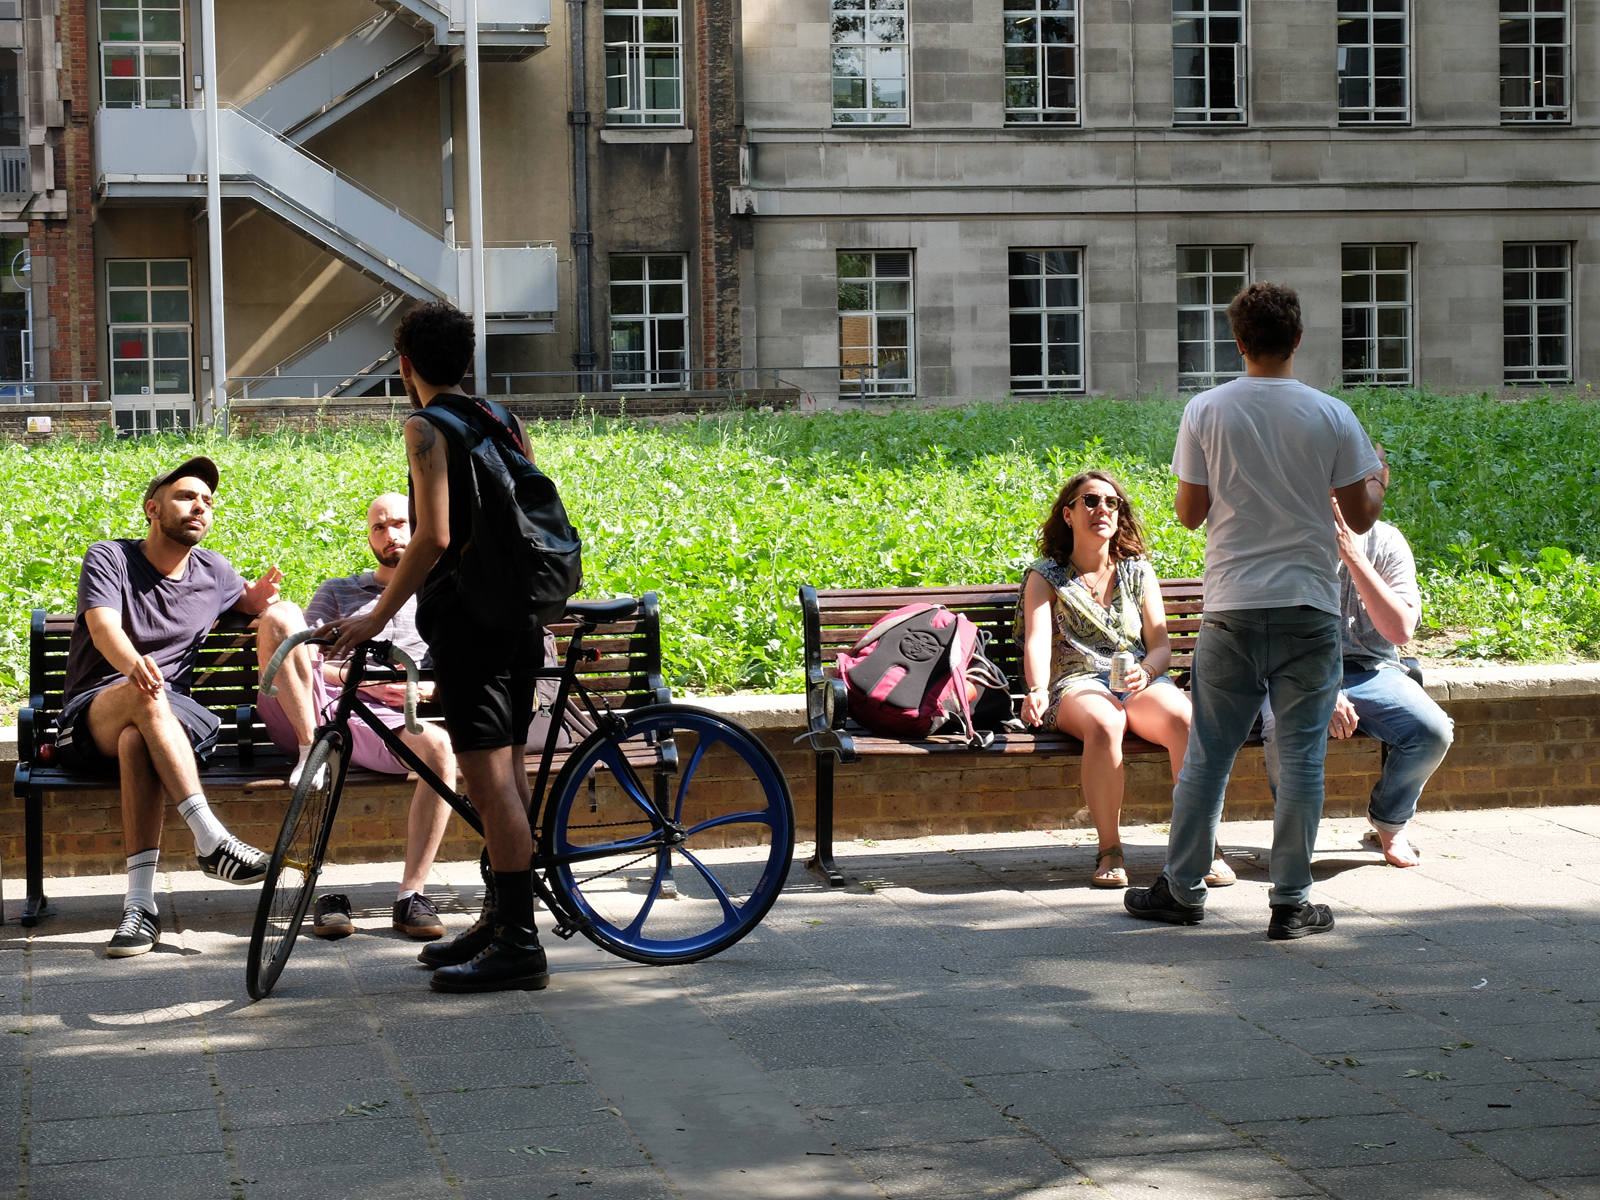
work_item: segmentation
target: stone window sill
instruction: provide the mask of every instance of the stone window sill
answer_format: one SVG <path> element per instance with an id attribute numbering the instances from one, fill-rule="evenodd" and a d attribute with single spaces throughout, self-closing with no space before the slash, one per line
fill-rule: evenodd
<path id="1" fill-rule="evenodd" d="M 687 128 L 647 128 L 625 127 L 603 127 L 600 131 L 601 142 L 616 144 L 688 144 L 694 141 L 694 130 Z"/>

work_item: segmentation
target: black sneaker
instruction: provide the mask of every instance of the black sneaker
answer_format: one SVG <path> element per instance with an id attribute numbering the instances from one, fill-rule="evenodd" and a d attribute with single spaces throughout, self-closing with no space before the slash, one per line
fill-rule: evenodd
<path id="1" fill-rule="evenodd" d="M 137 956 L 151 951 L 159 943 L 161 934 L 159 917 L 144 910 L 136 905 L 130 905 L 125 909 L 121 922 L 107 945 L 106 958 L 117 958 Z"/>
<path id="2" fill-rule="evenodd" d="M 311 932 L 318 937 L 334 940 L 350 935 L 354 930 L 351 905 L 348 896 L 341 894 L 325 894 L 317 898 L 314 905 Z"/>
<path id="3" fill-rule="evenodd" d="M 1290 940 L 1333 930 L 1335 922 L 1329 905 L 1306 903 L 1296 906 L 1272 906 L 1267 936 L 1274 940 Z"/>
<path id="4" fill-rule="evenodd" d="M 246 885 L 259 882 L 267 872 L 271 856 L 231 836 L 210 853 L 197 856 L 202 870 L 207 876 L 238 885 Z"/>
<path id="5" fill-rule="evenodd" d="M 1178 925 L 1197 925 L 1203 921 L 1205 914 L 1204 906 L 1188 905 L 1177 900 L 1171 893 L 1167 879 L 1163 873 L 1150 888 L 1131 888 L 1124 893 L 1125 910 L 1132 916 L 1140 919 L 1155 920 Z"/>
<path id="6" fill-rule="evenodd" d="M 441 967 L 432 974 L 431 985 L 434 990 L 445 992 L 481 992 L 507 990 L 541 990 L 547 986 L 549 978 L 545 953 L 533 930 L 501 925 L 496 928 L 488 947 L 468 963 Z"/>
<path id="7" fill-rule="evenodd" d="M 393 910 L 393 927 L 414 939 L 427 940 L 441 938 L 446 930 L 435 906 L 428 897 L 421 893 L 414 893 L 395 902 Z"/>
<path id="8" fill-rule="evenodd" d="M 495 918 L 494 912 L 486 908 L 474 924 L 448 942 L 436 941 L 424 947 L 418 955 L 418 961 L 432 968 L 437 968 L 468 963 L 487 949 L 493 937 Z"/>

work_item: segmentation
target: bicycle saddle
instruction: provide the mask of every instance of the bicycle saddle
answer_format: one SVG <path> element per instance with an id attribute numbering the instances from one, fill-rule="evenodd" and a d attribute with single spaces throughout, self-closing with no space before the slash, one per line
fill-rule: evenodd
<path id="1" fill-rule="evenodd" d="M 639 606 L 636 598 L 629 596 L 603 600 L 591 600 L 583 601 L 569 600 L 566 605 L 565 616 L 574 619 L 604 623 L 632 616 Z"/>

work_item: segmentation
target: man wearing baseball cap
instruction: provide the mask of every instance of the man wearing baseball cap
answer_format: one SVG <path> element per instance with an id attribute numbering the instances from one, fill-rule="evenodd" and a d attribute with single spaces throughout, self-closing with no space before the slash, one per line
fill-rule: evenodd
<path id="1" fill-rule="evenodd" d="M 78 585 L 77 618 L 71 638 L 57 745 L 64 763 L 76 770 L 119 774 L 129 877 L 123 918 L 107 949 L 107 957 L 126 957 L 152 950 L 161 935 L 154 885 L 163 820 L 163 793 L 172 796 L 194 836 L 201 867 L 210 876 L 240 885 L 255 882 L 264 875 L 269 856 L 229 834 L 207 805 L 195 758 L 215 744 L 220 722 L 189 695 L 201 641 L 221 614 L 232 609 L 258 616 L 277 605 L 281 572 L 273 567 L 251 585 L 220 554 L 197 547 L 210 527 L 219 471 L 211 459 L 199 455 L 153 478 L 144 493 L 145 538 L 96 541 L 86 551 Z"/>

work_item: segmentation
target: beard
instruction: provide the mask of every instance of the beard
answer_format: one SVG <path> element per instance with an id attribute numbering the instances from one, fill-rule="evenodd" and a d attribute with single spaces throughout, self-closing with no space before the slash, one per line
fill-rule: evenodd
<path id="1" fill-rule="evenodd" d="M 180 520 L 169 520 L 163 519 L 160 523 L 160 528 L 164 536 L 175 543 L 190 547 L 197 545 L 203 538 L 206 531 L 202 529 L 198 531 L 190 529 Z"/>
<path id="2" fill-rule="evenodd" d="M 423 407 L 418 393 L 413 382 L 402 376 L 402 380 L 404 388 L 413 409 L 420 409 Z"/>
<path id="3" fill-rule="evenodd" d="M 402 547 L 387 554 L 381 554 L 374 552 L 376 559 L 382 567 L 391 569 L 397 568 L 401 561 L 404 551 Z"/>

